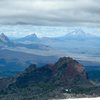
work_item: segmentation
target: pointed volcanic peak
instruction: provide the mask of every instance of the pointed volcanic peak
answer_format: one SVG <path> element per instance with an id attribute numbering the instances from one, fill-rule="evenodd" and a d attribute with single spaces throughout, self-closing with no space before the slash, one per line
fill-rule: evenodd
<path id="1" fill-rule="evenodd" d="M 34 39 L 38 38 L 36 34 L 34 33 L 35 34 L 31 34 L 24 37 L 25 38 L 29 38 L 27 39 L 33 38 Z"/>
<path id="2" fill-rule="evenodd" d="M 15 84 L 17 87 L 21 87 L 29 85 L 32 83 L 32 84 L 37 83 L 42 83 L 40 82 L 45 83 L 46 81 L 46 85 L 48 82 L 48 84 L 50 83 L 51 85 L 68 86 L 80 86 L 84 87 L 91 86 L 91 84 L 88 79 L 87 76 L 87 75 L 83 66 L 84 65 L 82 65 L 75 60 L 69 57 L 64 57 L 60 58 L 55 64 L 48 64 L 42 67 L 36 67 L 36 65 L 32 65 L 28 68 L 23 73 L 17 77 Z"/>
<path id="3" fill-rule="evenodd" d="M 87 33 L 81 29 L 77 29 L 65 35 L 64 38 L 71 39 L 76 39 L 80 40 L 83 39 L 87 39 L 97 37 L 95 35 L 88 33 Z"/>
<path id="4" fill-rule="evenodd" d="M 33 34 L 31 34 L 19 39 L 21 41 L 31 41 L 32 42 L 40 40 L 39 39 L 35 33 Z"/>
<path id="5" fill-rule="evenodd" d="M 10 41 L 8 37 L 3 33 L 1 33 L 0 36 L 0 42 L 3 43 L 9 43 Z"/>
<path id="6" fill-rule="evenodd" d="M 80 35 L 78 36 L 84 35 L 88 35 L 88 33 L 86 33 L 81 29 L 77 29 L 67 34 L 68 35 L 74 35 L 72 36 L 76 35 Z"/>
<path id="7" fill-rule="evenodd" d="M 88 85 L 89 84 L 88 77 L 85 71 L 84 66 L 77 61 L 70 57 L 64 57 L 60 58 L 55 64 L 54 66 L 55 72 L 54 70 L 55 76 L 54 74 L 55 79 L 60 79 L 55 81 L 56 82 L 58 82 L 58 84 L 67 85 L 71 86 L 74 85 L 83 85 L 87 84 Z"/>

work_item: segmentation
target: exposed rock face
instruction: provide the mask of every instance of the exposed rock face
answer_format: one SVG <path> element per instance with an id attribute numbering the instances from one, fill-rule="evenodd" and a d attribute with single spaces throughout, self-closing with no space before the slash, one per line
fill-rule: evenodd
<path id="1" fill-rule="evenodd" d="M 42 82 L 43 83 L 48 83 L 57 85 L 66 86 L 74 86 L 81 85 L 79 86 L 83 85 L 82 86 L 88 85 L 86 86 L 90 85 L 90 82 L 88 80 L 87 75 L 84 69 L 83 65 L 79 64 L 77 61 L 72 59 L 73 58 L 67 57 L 62 57 L 64 58 L 60 58 L 54 65 L 50 65 L 50 64 L 44 66 L 40 68 L 37 68 L 35 64 L 34 66 L 34 64 L 30 66 L 30 67 L 26 69 L 24 73 L 23 73 L 19 76 L 17 78 L 15 83 L 17 87 L 23 87 L 28 85 L 31 84 L 37 83 L 37 84 Z"/>
<path id="2" fill-rule="evenodd" d="M 83 66 L 84 65 L 79 64 L 77 61 L 72 59 L 73 58 L 68 57 L 64 57 L 62 58 L 61 58 L 56 62 L 54 66 L 52 66 L 53 76 L 51 80 L 55 81 L 54 82 L 54 83 L 62 85 L 70 86 L 75 85 L 82 85 L 89 84 L 89 82 L 87 76 L 87 75 Z"/>

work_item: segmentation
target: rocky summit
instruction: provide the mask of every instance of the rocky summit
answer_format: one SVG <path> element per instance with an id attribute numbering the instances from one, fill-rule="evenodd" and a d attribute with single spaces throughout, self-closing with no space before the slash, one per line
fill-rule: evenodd
<path id="1" fill-rule="evenodd" d="M 16 82 L 13 84 L 16 84 L 17 87 L 23 87 L 27 86 L 31 84 L 38 83 L 48 83 L 61 86 L 83 86 L 81 87 L 85 86 L 89 86 L 90 84 L 89 79 L 88 81 L 88 77 L 83 66 L 84 65 L 82 65 L 75 60 L 69 57 L 64 57 L 60 58 L 55 64 L 48 64 L 44 66 L 39 68 L 40 67 L 38 67 L 34 64 L 30 65 L 27 69 L 16 78 Z"/>

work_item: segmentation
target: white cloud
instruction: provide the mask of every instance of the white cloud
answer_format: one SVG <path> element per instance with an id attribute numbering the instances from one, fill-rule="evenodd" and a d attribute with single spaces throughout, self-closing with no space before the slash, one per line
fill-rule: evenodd
<path id="1" fill-rule="evenodd" d="M 0 3 L 0 13 L 1 11 L 0 18 L 0 23 L 3 24 L 14 24 L 18 23 L 39 25 L 59 25 L 76 26 L 74 25 L 83 26 L 94 26 L 99 27 L 100 25 L 100 8 L 99 3 L 100 5 L 100 0 L 1 0 Z"/>

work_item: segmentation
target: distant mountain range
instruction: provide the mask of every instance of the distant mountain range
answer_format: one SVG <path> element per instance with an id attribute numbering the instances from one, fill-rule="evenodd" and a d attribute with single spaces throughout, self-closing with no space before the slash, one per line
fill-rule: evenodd
<path id="1" fill-rule="evenodd" d="M 33 42 L 38 42 L 45 41 L 43 42 L 47 41 L 51 41 L 49 40 L 54 41 L 58 41 L 56 40 L 60 41 L 58 40 L 63 40 L 63 41 L 67 39 L 69 40 L 70 39 L 74 39 L 79 40 L 77 39 L 81 40 L 84 39 L 88 39 L 97 38 L 95 39 L 99 38 L 100 38 L 100 37 L 89 33 L 85 33 L 84 31 L 80 29 L 77 29 L 71 32 L 66 34 L 66 35 L 58 37 L 53 37 L 49 38 L 51 37 L 46 37 L 38 38 L 38 37 L 35 33 L 33 34 L 28 35 L 24 37 L 17 39 L 18 41 L 25 42 L 25 41 L 30 42 L 28 41 Z"/>
<path id="2" fill-rule="evenodd" d="M 66 33 L 66 35 L 58 37 L 50 37 L 52 38 L 48 37 L 44 37 L 40 38 L 35 34 L 36 33 L 28 35 L 24 37 L 20 38 L 16 40 L 18 42 L 19 41 L 23 42 L 28 41 L 35 42 L 39 42 L 41 40 L 57 40 L 62 39 L 60 40 L 69 39 L 85 39 L 92 38 L 90 39 L 95 38 L 100 38 L 100 37 L 89 33 L 84 32 L 82 29 L 77 29 L 73 31 L 72 32 Z M 11 41 L 10 40 L 4 33 L 1 33 L 0 36 L 0 41 L 7 42 Z"/>

